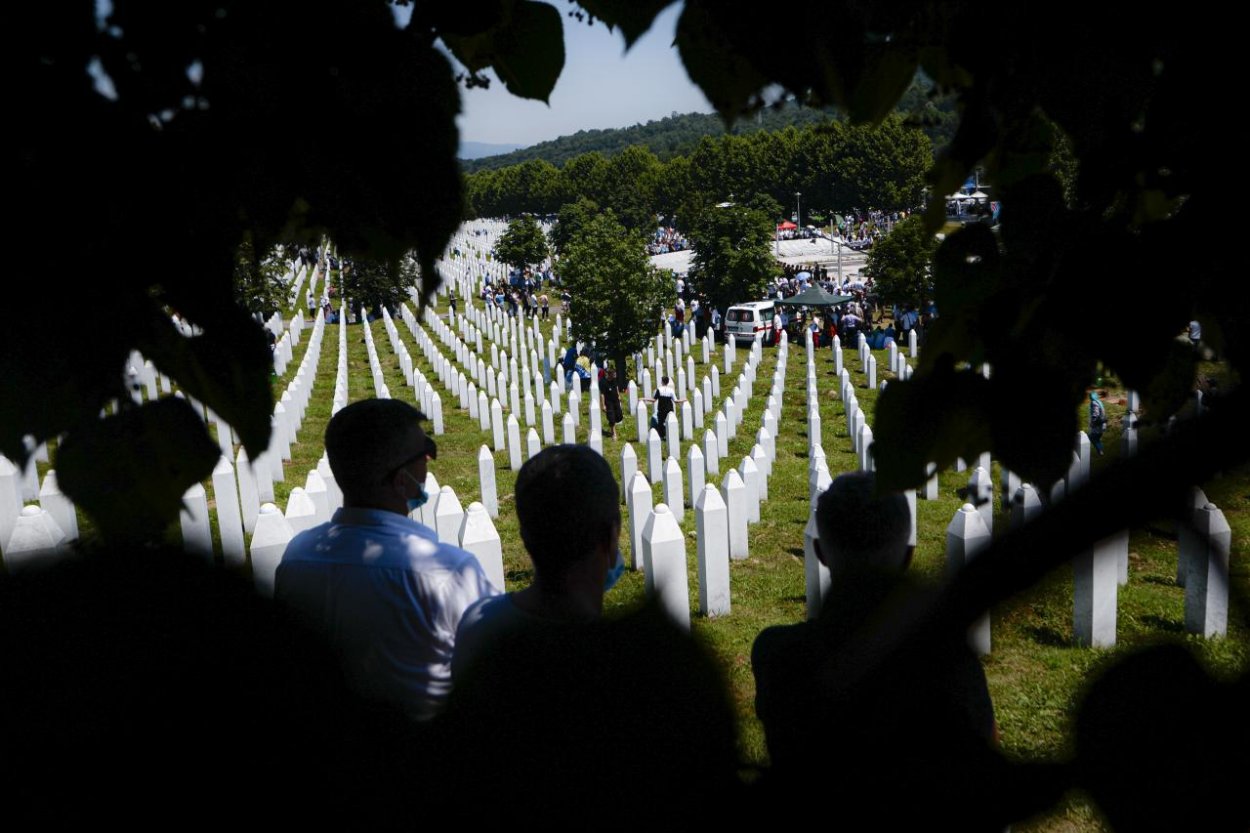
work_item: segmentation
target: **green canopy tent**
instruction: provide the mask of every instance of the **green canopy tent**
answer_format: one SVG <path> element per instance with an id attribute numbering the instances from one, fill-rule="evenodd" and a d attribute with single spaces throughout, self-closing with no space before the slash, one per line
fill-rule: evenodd
<path id="1" fill-rule="evenodd" d="M 815 285 L 794 296 L 786 298 L 778 299 L 778 303 L 794 306 L 801 306 L 824 307 L 833 306 L 854 300 L 853 296 L 845 295 L 834 295 L 821 287 Z"/>

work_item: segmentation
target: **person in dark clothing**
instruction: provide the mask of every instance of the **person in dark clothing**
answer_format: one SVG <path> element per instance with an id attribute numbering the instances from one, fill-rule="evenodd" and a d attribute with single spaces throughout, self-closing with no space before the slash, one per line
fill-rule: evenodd
<path id="1" fill-rule="evenodd" d="M 875 827 L 897 830 L 915 821 L 959 817 L 963 829 L 990 829 L 1002 818 L 998 807 L 985 808 L 985 823 L 966 806 L 1001 782 L 1005 765 L 994 750 L 996 730 L 985 674 L 962 633 L 938 635 L 921 645 L 908 644 L 875 669 L 856 664 L 866 646 L 881 638 L 889 623 L 927 604 L 927 594 L 903 577 L 911 558 L 909 505 L 901 494 L 876 496 L 874 474 L 859 472 L 839 476 L 818 500 L 816 554 L 830 572 L 830 590 L 818 618 L 801 624 L 767 628 L 757 637 L 751 655 L 756 684 L 756 711 L 763 725 L 772 767 L 763 789 L 779 799 L 832 785 L 848 799 L 873 807 Z M 893 798 L 907 794 L 905 803 Z"/>
<path id="2" fill-rule="evenodd" d="M 617 375 L 615 368 L 609 368 L 601 373 L 600 386 L 601 408 L 610 428 L 612 439 L 617 439 L 617 426 L 623 419 Z"/>

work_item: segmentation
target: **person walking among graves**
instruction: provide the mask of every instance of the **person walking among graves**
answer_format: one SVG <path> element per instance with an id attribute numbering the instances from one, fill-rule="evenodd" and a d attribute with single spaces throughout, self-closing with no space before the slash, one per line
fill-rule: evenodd
<path id="1" fill-rule="evenodd" d="M 968 647 L 964 630 L 928 634 L 922 644 L 904 644 L 875 668 L 855 668 L 866 646 L 884 637 L 893 618 L 912 615 L 928 598 L 903 577 L 914 549 L 908 544 L 911 520 L 907 501 L 902 494 L 877 495 L 874 473 L 856 472 L 838 476 L 816 502 L 814 554 L 830 573 L 829 589 L 818 618 L 799 624 L 766 628 L 754 642 L 751 657 L 756 684 L 756 711 L 763 725 L 772 766 L 766 788 L 797 795 L 820 785 L 836 785 L 848 799 L 865 803 L 882 829 L 913 827 L 911 813 L 930 820 L 974 809 L 963 804 L 980 799 L 1005 765 L 993 747 L 996 731 L 992 704 L 981 665 Z M 889 801 L 891 795 L 908 795 L 902 806 Z"/>
<path id="2" fill-rule="evenodd" d="M 617 378 L 616 368 L 611 367 L 604 371 L 600 380 L 600 386 L 601 408 L 610 428 L 612 439 L 617 439 L 617 426 L 623 419 L 623 415 Z"/>
<path id="3" fill-rule="evenodd" d="M 465 610 L 480 599 L 498 594 L 475 556 L 453 545 L 440 542 L 434 530 L 409 518 L 409 513 L 426 503 L 427 461 L 437 457 L 436 445 L 421 429 L 422 412 L 397 399 L 369 399 L 349 404 L 332 417 L 325 432 L 325 446 L 331 470 L 343 495 L 343 505 L 329 522 L 298 534 L 288 545 L 275 576 L 275 597 L 327 636 L 342 659 L 348 679 L 363 695 L 398 706 L 420 721 L 435 716 L 449 695 L 455 634 Z"/>
<path id="4" fill-rule="evenodd" d="M 679 402 L 669 376 L 663 376 L 654 397 L 645 401 L 655 404 L 655 409 L 650 425 L 655 428 L 661 439 L 666 439 L 667 416 L 675 411 L 675 407 Z"/>
<path id="5" fill-rule="evenodd" d="M 1107 417 L 1105 409 L 1096 391 L 1091 391 L 1089 395 L 1089 424 L 1088 435 L 1092 446 L 1099 456 L 1103 455 L 1102 437 L 1105 431 L 1107 423 Z"/>

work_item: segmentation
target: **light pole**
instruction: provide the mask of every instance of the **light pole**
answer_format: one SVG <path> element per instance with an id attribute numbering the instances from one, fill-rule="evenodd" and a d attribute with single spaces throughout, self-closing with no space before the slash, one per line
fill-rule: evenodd
<path id="1" fill-rule="evenodd" d="M 795 219 L 797 230 L 801 231 L 802 230 L 800 203 L 801 193 L 796 191 L 795 193 L 796 201 L 796 217 Z"/>

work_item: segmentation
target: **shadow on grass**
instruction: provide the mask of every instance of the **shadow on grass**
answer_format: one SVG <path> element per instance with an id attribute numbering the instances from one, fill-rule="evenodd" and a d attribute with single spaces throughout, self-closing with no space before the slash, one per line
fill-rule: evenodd
<path id="1" fill-rule="evenodd" d="M 1170 633 L 1183 634 L 1184 630 L 1183 623 L 1160 616 L 1156 614 L 1148 614 L 1140 617 L 1140 621 L 1157 630 Z"/>
<path id="2" fill-rule="evenodd" d="M 1135 579 L 1147 583 L 1170 587 L 1177 587 L 1175 578 L 1171 577 L 1155 575 L 1148 575 Z"/>
<path id="3" fill-rule="evenodd" d="M 1062 633 L 1055 628 L 1046 626 L 1028 626 L 1024 629 L 1038 644 L 1061 648 L 1071 647 L 1072 643 L 1067 634 Z"/>
<path id="4" fill-rule="evenodd" d="M 805 554 L 803 549 L 800 547 L 787 548 L 786 552 L 790 555 L 800 560 L 804 558 Z"/>
<path id="5" fill-rule="evenodd" d="M 508 582 L 523 582 L 527 584 L 532 581 L 533 573 L 533 569 L 517 569 L 507 571 L 505 577 Z"/>

